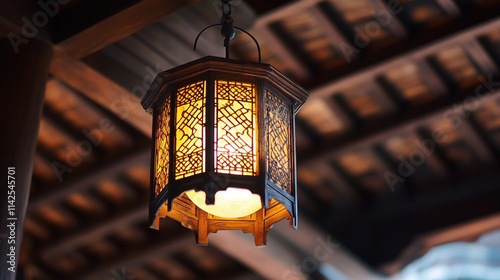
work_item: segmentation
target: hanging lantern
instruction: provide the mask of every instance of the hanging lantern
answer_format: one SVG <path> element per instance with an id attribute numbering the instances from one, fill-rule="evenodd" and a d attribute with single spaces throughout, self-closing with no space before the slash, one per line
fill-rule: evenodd
<path id="1" fill-rule="evenodd" d="M 297 208 L 294 121 L 295 114 L 308 97 L 308 93 L 270 65 L 215 57 L 206 57 L 160 73 L 142 101 L 143 108 L 153 115 L 153 146 L 151 168 L 150 226 L 159 229 L 159 219 L 168 216 L 178 221 L 195 232 L 198 244 L 208 244 L 207 235 L 220 230 L 240 230 L 254 234 L 255 245 L 265 245 L 267 232 L 273 224 L 285 218 L 289 220 L 290 227 L 297 227 Z M 226 49 L 228 49 L 230 33 L 226 38 Z"/>

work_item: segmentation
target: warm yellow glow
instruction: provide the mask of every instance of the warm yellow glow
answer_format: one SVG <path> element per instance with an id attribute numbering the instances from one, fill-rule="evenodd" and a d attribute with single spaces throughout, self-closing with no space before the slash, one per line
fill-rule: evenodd
<path id="1" fill-rule="evenodd" d="M 215 82 L 216 93 L 215 120 L 216 121 L 215 130 L 216 143 L 214 148 L 215 152 L 215 168 L 217 172 L 221 173 L 253 176 L 257 174 L 257 131 L 256 102 L 256 92 L 254 84 L 219 80 Z"/>
<path id="2" fill-rule="evenodd" d="M 260 196 L 252 193 L 246 189 L 228 187 L 226 191 L 218 191 L 215 195 L 215 205 L 208 205 L 205 203 L 206 195 L 204 191 L 198 191 L 192 190 L 185 192 L 193 203 L 206 212 L 216 216 L 228 218 L 237 218 L 247 216 L 254 213 L 262 207 Z"/>
<path id="3" fill-rule="evenodd" d="M 156 164 L 155 175 L 155 179 L 156 183 L 155 188 L 155 196 L 159 195 L 160 192 L 164 189 L 168 182 L 169 176 L 169 159 L 170 155 L 169 153 L 170 139 L 169 135 L 170 113 L 170 96 L 168 96 L 159 111 L 158 119 L 156 123 L 156 147 L 155 151 L 156 155 L 155 160 Z"/>
<path id="4" fill-rule="evenodd" d="M 205 103 L 205 81 L 186 86 L 177 90 L 175 135 L 176 139 L 175 150 L 176 161 L 175 172 L 175 178 L 180 179 L 204 172 L 205 170 Z"/>

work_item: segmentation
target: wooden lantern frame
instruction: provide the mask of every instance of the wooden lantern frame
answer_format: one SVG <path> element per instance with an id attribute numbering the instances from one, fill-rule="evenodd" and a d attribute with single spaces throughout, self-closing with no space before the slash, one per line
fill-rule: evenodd
<path id="1" fill-rule="evenodd" d="M 307 99 L 309 93 L 268 64 L 243 61 L 208 56 L 161 73 L 156 78 L 141 103 L 145 110 L 153 116 L 153 142 L 151 165 L 151 184 L 149 218 L 150 227 L 159 229 L 159 219 L 168 216 L 180 222 L 186 227 L 193 230 L 198 244 L 208 244 L 207 234 L 228 229 L 237 229 L 254 234 L 255 245 L 266 245 L 267 232 L 273 224 L 285 218 L 289 220 L 290 227 L 297 228 L 297 202 L 295 146 L 295 114 Z M 257 141 L 256 170 L 255 175 L 241 175 L 221 173 L 214 166 L 217 160 L 214 156 L 214 144 L 218 141 L 213 129 L 207 129 L 203 139 L 206 159 L 203 163 L 203 172 L 181 178 L 175 176 L 176 153 L 175 148 L 176 104 L 178 89 L 203 81 L 205 86 L 204 107 L 205 112 L 204 123 L 205 128 L 214 127 L 216 121 L 214 115 L 217 100 L 215 96 L 216 82 L 221 80 L 255 85 L 256 101 L 256 126 L 258 138 L 265 141 Z M 225 218 L 209 214 L 195 205 L 183 192 L 190 190 L 205 191 L 207 204 L 213 204 L 215 193 L 230 187 L 244 188 L 260 196 L 263 207 L 249 216 L 238 218 Z M 288 125 L 288 139 L 286 143 L 289 147 L 287 168 L 278 166 L 271 159 L 268 140 L 270 131 L 277 127 L 270 127 L 268 115 L 272 113 L 267 102 L 272 99 L 280 102 L 278 109 L 286 116 Z M 160 124 L 168 127 L 168 167 L 166 178 L 161 178 L 157 176 L 159 130 L 166 128 L 158 127 L 165 102 L 169 102 L 167 116 L 168 122 Z M 284 188 L 273 175 L 277 168 L 289 169 L 289 185 Z M 167 180 L 167 185 L 158 185 L 161 180 Z"/>

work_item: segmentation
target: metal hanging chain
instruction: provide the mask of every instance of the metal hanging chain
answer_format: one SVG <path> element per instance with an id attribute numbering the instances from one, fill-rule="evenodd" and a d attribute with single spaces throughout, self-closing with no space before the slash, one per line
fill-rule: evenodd
<path id="1" fill-rule="evenodd" d="M 221 19 L 221 22 L 224 22 L 225 19 L 231 19 L 232 21 L 231 14 L 231 4 L 232 0 L 221 0 L 222 4 L 221 9 L 222 9 L 222 13 L 223 15 Z"/>
<path id="2" fill-rule="evenodd" d="M 221 18 L 221 22 L 222 26 L 221 30 L 221 34 L 224 38 L 224 45 L 226 53 L 226 58 L 229 58 L 229 44 L 230 40 L 234 38 L 235 34 L 235 29 L 233 25 L 233 20 L 231 16 L 231 0 L 221 0 L 222 2 L 222 12 L 223 16 Z"/>
<path id="3" fill-rule="evenodd" d="M 221 23 L 211 25 L 202 30 L 197 36 L 194 43 L 194 51 L 196 51 L 197 42 L 200 36 L 206 31 L 216 26 L 222 26 L 221 30 L 221 34 L 224 38 L 225 55 L 229 60 L 229 50 L 230 40 L 234 38 L 235 34 L 235 30 L 241 31 L 249 36 L 255 43 L 257 47 L 258 53 L 258 58 L 259 64 L 261 61 L 261 54 L 260 47 L 257 41 L 251 34 L 244 30 L 240 28 L 233 25 L 233 20 L 231 16 L 232 9 L 231 8 L 231 4 L 232 0 L 221 0 L 222 4 L 222 12 Z"/>

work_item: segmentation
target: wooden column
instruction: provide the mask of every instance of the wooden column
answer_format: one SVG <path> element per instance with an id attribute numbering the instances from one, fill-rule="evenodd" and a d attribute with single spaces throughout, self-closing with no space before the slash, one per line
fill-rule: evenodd
<path id="1" fill-rule="evenodd" d="M 52 46 L 40 40 L 34 38 L 19 46 L 19 52 L 15 51 L 8 39 L 0 40 L 0 113 L 1 127 L 0 146 L 1 154 L 0 159 L 1 165 L 0 218 L 0 280 L 12 280 L 16 278 L 17 266 L 20 250 L 25 216 L 30 188 L 34 157 L 48 71 L 52 55 Z M 15 254 L 15 272 L 9 271 L 9 262 L 13 253 Z M 15 202 L 11 207 L 9 202 L 14 199 L 15 193 Z M 13 212 L 9 212 L 9 206 L 12 208 Z M 9 169 L 12 177 L 8 177 Z M 12 190 L 16 191 L 8 194 Z"/>

